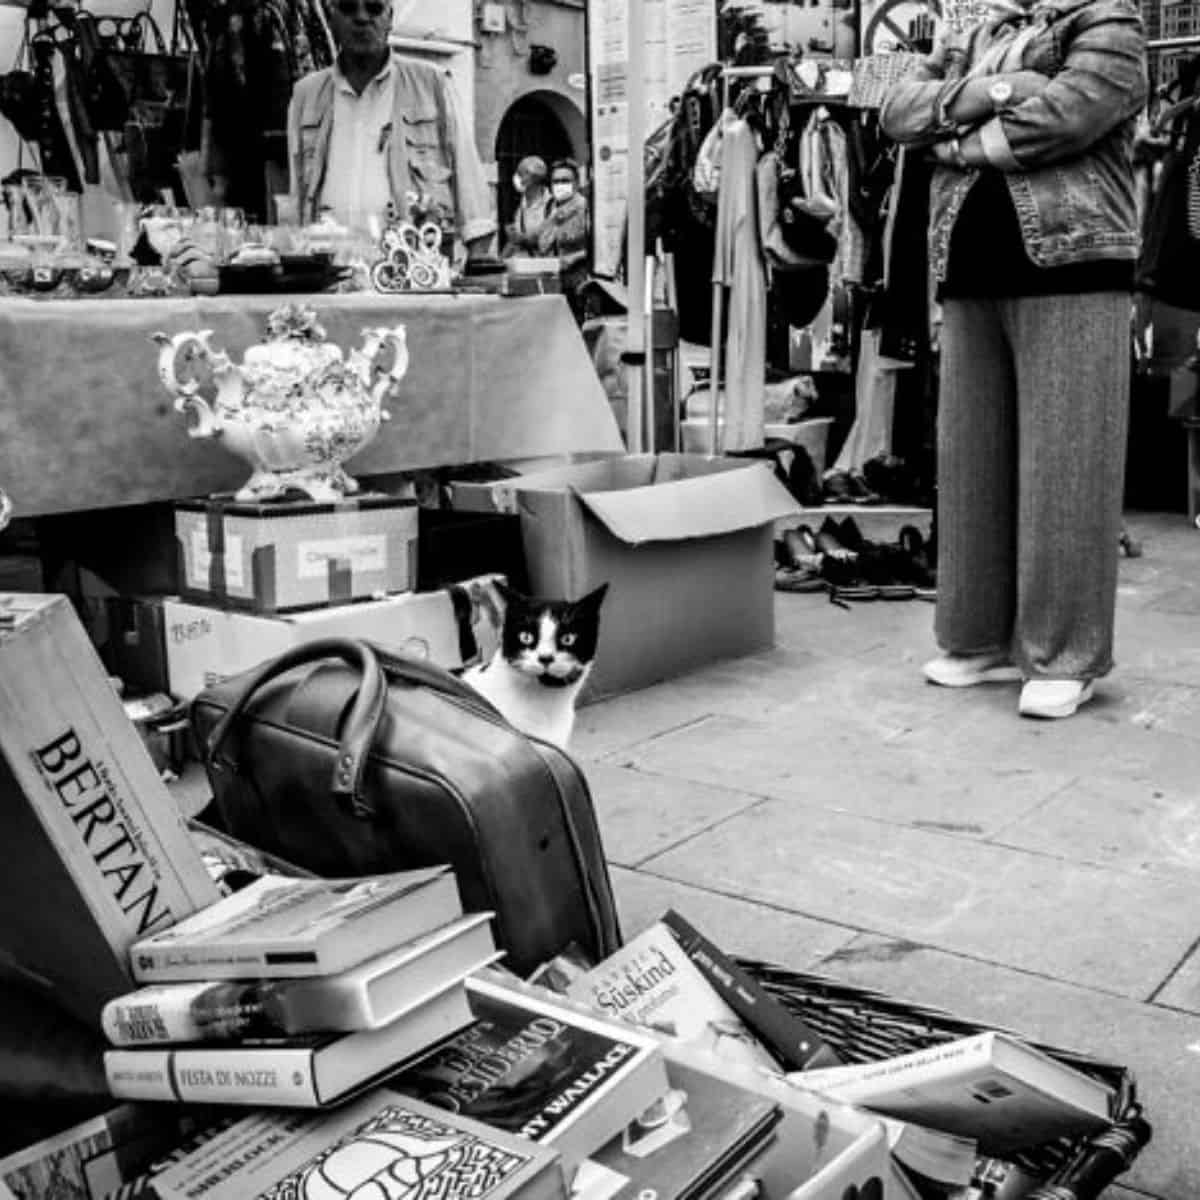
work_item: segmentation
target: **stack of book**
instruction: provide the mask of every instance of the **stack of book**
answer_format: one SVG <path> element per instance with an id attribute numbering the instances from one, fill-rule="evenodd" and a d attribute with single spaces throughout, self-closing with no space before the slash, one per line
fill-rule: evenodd
<path id="1" fill-rule="evenodd" d="M 454 874 L 446 867 L 341 881 L 267 875 L 176 925 L 135 943 L 130 954 L 133 977 L 147 986 L 108 1002 L 101 1023 L 113 1047 L 105 1053 L 105 1070 L 112 1095 L 123 1099 L 323 1108 L 473 1022 L 464 978 L 498 958 L 488 914 L 464 915 Z"/>

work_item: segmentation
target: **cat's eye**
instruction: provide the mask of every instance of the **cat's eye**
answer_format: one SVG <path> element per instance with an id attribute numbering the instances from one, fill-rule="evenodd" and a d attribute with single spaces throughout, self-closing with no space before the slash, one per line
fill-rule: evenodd
<path id="1" fill-rule="evenodd" d="M 558 639 L 560 644 L 564 647 L 569 647 L 575 644 L 577 640 L 577 635 L 573 633 L 562 633 Z"/>
<path id="2" fill-rule="evenodd" d="M 522 645 L 531 646 L 535 643 L 536 639 L 533 633 L 527 631 L 519 634 L 518 640 Z"/>

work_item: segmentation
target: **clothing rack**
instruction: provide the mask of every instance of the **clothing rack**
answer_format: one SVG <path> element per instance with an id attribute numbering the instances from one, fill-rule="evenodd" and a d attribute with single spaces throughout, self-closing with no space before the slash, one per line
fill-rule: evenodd
<path id="1" fill-rule="evenodd" d="M 1147 50 L 1152 52 L 1193 47 L 1200 47 L 1200 34 L 1172 38 L 1156 39 L 1149 40 L 1146 44 Z"/>
<path id="2" fill-rule="evenodd" d="M 709 453 L 712 458 L 719 455 L 721 447 L 720 425 L 721 409 L 721 333 L 724 315 L 725 285 L 713 283 L 713 292 L 709 378 L 710 398 L 709 429 Z M 731 80 L 765 79 L 774 77 L 777 63 L 773 63 L 738 66 L 729 64 L 722 67 L 722 115 L 728 109 Z M 831 104 L 844 103 L 844 98 L 839 96 L 824 97 L 814 93 L 812 100 Z"/>

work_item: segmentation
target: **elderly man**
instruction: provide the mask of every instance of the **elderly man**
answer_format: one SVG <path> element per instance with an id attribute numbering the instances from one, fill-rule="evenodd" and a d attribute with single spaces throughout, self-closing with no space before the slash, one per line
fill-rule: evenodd
<path id="1" fill-rule="evenodd" d="M 388 42 L 392 13 L 390 0 L 334 0 L 328 12 L 339 55 L 333 67 L 314 72 L 297 82 L 290 105 L 288 127 L 291 186 L 301 222 L 310 222 L 327 212 L 345 226 L 364 228 L 385 214 L 390 201 L 401 215 L 407 212 L 407 197 L 414 193 L 442 210 L 472 255 L 486 252 L 495 229 L 492 200 L 467 122 L 460 115 L 449 75 L 427 64 L 393 57 Z"/>

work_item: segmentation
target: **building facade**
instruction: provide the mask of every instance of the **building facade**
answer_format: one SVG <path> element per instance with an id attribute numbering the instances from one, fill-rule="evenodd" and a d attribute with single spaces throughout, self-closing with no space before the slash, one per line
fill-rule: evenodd
<path id="1" fill-rule="evenodd" d="M 517 200 L 511 182 L 518 161 L 528 155 L 539 155 L 550 165 L 555 159 L 569 157 L 586 167 L 590 157 L 587 113 L 585 0 L 508 0 L 507 4 L 478 0 L 475 11 L 475 44 L 474 101 L 476 142 L 481 155 L 495 182 L 499 217 L 503 226 L 511 220 Z"/>

